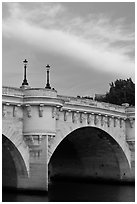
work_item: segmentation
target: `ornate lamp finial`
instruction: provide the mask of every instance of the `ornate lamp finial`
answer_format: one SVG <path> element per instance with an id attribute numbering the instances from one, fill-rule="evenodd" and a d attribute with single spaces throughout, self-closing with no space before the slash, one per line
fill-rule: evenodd
<path id="1" fill-rule="evenodd" d="M 47 75 L 47 83 L 45 88 L 50 89 L 51 89 L 51 87 L 49 81 L 49 77 L 50 65 L 48 64 L 46 65 Z"/>
<path id="2" fill-rule="evenodd" d="M 22 85 L 28 85 L 27 79 L 26 76 L 26 70 L 28 61 L 26 59 L 23 61 L 24 65 L 24 79 Z"/>
<path id="3" fill-rule="evenodd" d="M 22 62 L 25 64 L 29 63 L 28 62 L 26 59 Z"/>

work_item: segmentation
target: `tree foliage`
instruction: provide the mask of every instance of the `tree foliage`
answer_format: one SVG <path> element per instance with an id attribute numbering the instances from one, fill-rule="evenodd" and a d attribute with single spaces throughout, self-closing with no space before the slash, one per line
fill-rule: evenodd
<path id="1" fill-rule="evenodd" d="M 98 101 L 102 101 L 114 104 L 121 105 L 124 103 L 128 103 L 130 106 L 134 106 L 135 104 L 135 84 L 133 83 L 131 78 L 130 78 L 126 80 L 120 79 L 118 79 L 114 82 L 110 83 L 110 88 L 109 92 L 106 93 L 105 97 L 101 97 L 103 98 Z"/>

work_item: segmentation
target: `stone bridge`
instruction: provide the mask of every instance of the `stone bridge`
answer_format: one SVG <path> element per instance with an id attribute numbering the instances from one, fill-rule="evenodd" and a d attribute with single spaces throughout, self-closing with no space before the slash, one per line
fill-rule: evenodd
<path id="1" fill-rule="evenodd" d="M 123 181 L 134 181 L 134 170 L 135 122 L 135 107 L 119 106 L 83 98 L 64 96 L 58 95 L 56 89 L 42 88 L 23 88 L 3 87 L 2 92 L 2 126 L 3 158 L 3 186 L 27 189 L 39 189 L 43 190 L 47 189 L 48 183 L 48 173 L 50 178 L 59 177 L 70 177 L 92 179 L 103 179 Z"/>

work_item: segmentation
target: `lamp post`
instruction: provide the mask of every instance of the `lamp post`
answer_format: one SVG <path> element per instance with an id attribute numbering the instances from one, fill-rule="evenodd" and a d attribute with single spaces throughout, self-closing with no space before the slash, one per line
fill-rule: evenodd
<path id="1" fill-rule="evenodd" d="M 28 61 L 26 59 L 23 61 L 24 65 L 24 77 L 22 85 L 28 85 L 27 79 L 26 76 L 26 70 Z"/>
<path id="2" fill-rule="evenodd" d="M 46 65 L 47 77 L 47 83 L 45 88 L 50 89 L 51 89 L 51 87 L 49 81 L 49 77 L 50 65 L 48 64 Z"/>

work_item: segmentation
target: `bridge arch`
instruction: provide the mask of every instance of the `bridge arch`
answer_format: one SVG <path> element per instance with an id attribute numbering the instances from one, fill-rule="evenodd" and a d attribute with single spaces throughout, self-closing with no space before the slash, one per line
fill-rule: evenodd
<path id="1" fill-rule="evenodd" d="M 28 175 L 29 173 L 29 148 L 25 142 L 23 138 L 22 132 L 21 134 L 18 129 L 14 127 L 15 126 L 11 124 L 9 125 L 5 124 L 7 123 L 3 123 L 2 130 L 2 135 L 4 136 L 12 142 L 19 152 L 25 164 L 27 172 Z"/>
<path id="2" fill-rule="evenodd" d="M 49 178 L 56 177 L 70 177 L 81 178 L 102 179 L 127 180 L 127 178 L 130 178 L 130 164 L 126 155 L 124 151 L 117 141 L 109 134 L 103 130 L 95 127 L 90 127 L 86 126 L 88 127 L 83 127 L 76 129 L 70 133 L 60 141 L 52 153 L 49 162 Z"/>
<path id="3" fill-rule="evenodd" d="M 28 178 L 29 174 L 29 151 L 28 147 L 24 142 L 22 134 L 19 134 L 19 131 L 18 131 L 11 126 L 5 125 L 3 125 L 2 136 L 2 170 L 3 168 L 2 174 L 3 182 L 2 180 L 3 187 L 14 187 L 16 188 L 21 185 L 20 184 L 21 180 L 25 178 Z"/>
<path id="4" fill-rule="evenodd" d="M 2 183 L 3 187 L 12 187 L 17 188 L 19 183 L 18 182 L 19 178 L 22 177 L 22 178 L 28 176 L 28 174 L 25 163 L 20 153 L 13 143 L 9 140 L 6 136 L 2 135 Z"/>

